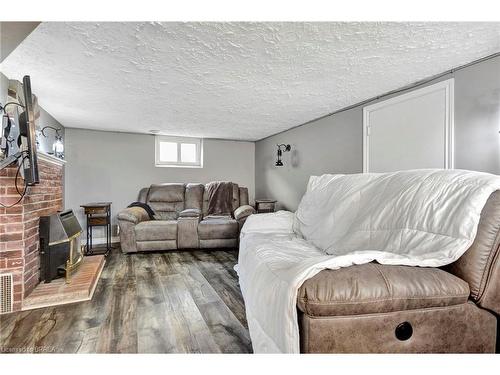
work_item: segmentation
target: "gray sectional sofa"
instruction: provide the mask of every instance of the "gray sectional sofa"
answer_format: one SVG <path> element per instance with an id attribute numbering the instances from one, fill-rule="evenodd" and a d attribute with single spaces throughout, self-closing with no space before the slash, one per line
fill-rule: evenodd
<path id="1" fill-rule="evenodd" d="M 120 231 L 121 250 L 126 253 L 161 250 L 211 248 L 232 248 L 238 246 L 238 239 L 240 230 L 247 217 L 255 212 L 254 208 L 249 205 L 248 189 L 233 183 L 232 217 L 214 216 L 207 216 L 208 198 L 206 189 L 204 184 L 190 183 L 186 184 L 178 183 L 169 183 L 165 184 L 155 184 L 140 190 L 138 200 L 143 203 L 147 203 L 156 213 L 154 221 L 150 219 L 146 211 L 139 207 L 130 207 L 118 213 L 118 220 Z"/>

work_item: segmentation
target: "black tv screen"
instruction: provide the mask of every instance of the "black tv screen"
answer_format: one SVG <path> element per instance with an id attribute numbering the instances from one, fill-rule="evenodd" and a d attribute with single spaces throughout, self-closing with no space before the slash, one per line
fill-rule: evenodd
<path id="1" fill-rule="evenodd" d="M 19 115 L 19 124 L 21 143 L 22 143 L 21 148 L 26 151 L 26 155 L 21 159 L 23 162 L 24 175 L 25 183 L 29 185 L 38 184 L 39 182 L 39 178 L 36 143 L 36 130 L 34 106 L 31 88 L 30 76 L 24 76 L 23 79 L 24 107 L 24 112 Z"/>

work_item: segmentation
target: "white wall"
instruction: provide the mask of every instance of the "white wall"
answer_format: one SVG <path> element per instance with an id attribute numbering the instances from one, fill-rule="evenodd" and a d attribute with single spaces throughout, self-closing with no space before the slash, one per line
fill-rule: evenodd
<path id="1" fill-rule="evenodd" d="M 175 182 L 198 182 L 205 183 L 216 180 L 228 180 L 249 188 L 250 201 L 254 200 L 255 170 L 255 144 L 250 142 L 204 139 L 204 168 L 169 168 L 155 167 L 154 152 L 154 136 L 128 133 L 108 132 L 66 128 L 65 133 L 66 166 L 65 171 L 65 208 L 74 210 L 78 215 L 81 225 L 85 224 L 81 204 L 98 201 L 112 201 L 113 225 L 115 221 L 116 214 L 137 198 L 137 194 L 140 188 L 156 183 Z M 95 230 L 94 238 L 103 236 L 104 232 Z M 115 226 L 112 233 L 117 233 Z"/>

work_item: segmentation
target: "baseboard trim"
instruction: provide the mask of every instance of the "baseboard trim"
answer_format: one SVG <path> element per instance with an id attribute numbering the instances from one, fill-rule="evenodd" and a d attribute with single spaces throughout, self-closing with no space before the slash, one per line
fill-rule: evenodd
<path id="1" fill-rule="evenodd" d="M 102 245 L 106 244 L 106 238 L 104 237 L 99 237 L 97 238 L 93 238 L 92 240 L 92 244 L 95 245 Z M 113 236 L 111 239 L 111 244 L 120 243 L 120 238 L 117 236 Z M 82 244 L 86 244 L 86 239 L 81 240 L 83 241 Z"/>

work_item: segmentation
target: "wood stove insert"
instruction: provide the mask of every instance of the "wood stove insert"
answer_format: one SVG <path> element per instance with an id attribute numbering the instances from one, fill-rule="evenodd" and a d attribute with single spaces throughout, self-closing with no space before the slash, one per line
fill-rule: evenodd
<path id="1" fill-rule="evenodd" d="M 65 275 L 67 284 L 70 282 L 71 273 L 77 269 L 83 260 L 82 248 L 80 244 L 80 238 L 82 233 L 82 229 L 77 219 L 72 210 L 68 210 L 53 215 L 40 217 L 39 231 L 40 243 L 40 280 L 49 283 L 54 279 Z"/>

